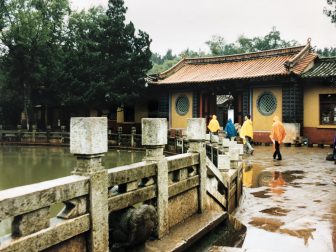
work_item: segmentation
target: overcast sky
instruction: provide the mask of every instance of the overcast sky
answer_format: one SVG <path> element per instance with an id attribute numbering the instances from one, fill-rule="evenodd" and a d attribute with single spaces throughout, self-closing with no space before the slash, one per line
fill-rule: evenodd
<path id="1" fill-rule="evenodd" d="M 274 25 L 281 33 L 281 38 L 288 40 L 296 40 L 301 44 L 305 44 L 308 38 L 312 38 L 312 45 L 319 47 L 336 47 L 336 25 L 331 23 L 329 18 L 323 14 L 323 8 L 327 6 L 326 0 L 125 0 L 125 4 L 128 8 L 127 19 L 132 21 L 136 28 L 147 32 L 153 40 L 151 47 L 152 51 L 164 54 L 169 47 L 176 54 L 187 48 L 194 50 L 206 50 L 205 41 L 210 40 L 212 35 L 220 35 L 228 42 L 234 42 L 239 35 L 243 34 L 249 37 L 266 35 Z M 77 9 L 87 8 L 95 5 L 107 6 L 108 0 L 72 0 L 72 8 Z"/>

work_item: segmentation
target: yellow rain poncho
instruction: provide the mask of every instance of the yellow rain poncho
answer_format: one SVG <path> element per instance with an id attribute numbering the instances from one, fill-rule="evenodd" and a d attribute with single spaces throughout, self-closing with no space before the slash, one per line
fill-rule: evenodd
<path id="1" fill-rule="evenodd" d="M 245 136 L 247 136 L 251 138 L 252 140 L 253 138 L 253 125 L 251 120 L 249 119 L 247 119 L 243 124 L 240 131 L 240 137 L 244 139 L 245 139 Z"/>
<path id="2" fill-rule="evenodd" d="M 212 118 L 209 123 L 208 128 L 208 129 L 213 133 L 217 132 L 220 128 L 219 122 L 217 120 L 217 116 L 215 115 L 213 115 Z"/>
<path id="3" fill-rule="evenodd" d="M 274 116 L 273 121 L 272 129 L 270 137 L 272 141 L 276 141 L 280 144 L 282 143 L 286 135 L 286 133 L 284 127 L 282 123 L 279 119 L 278 116 Z"/>

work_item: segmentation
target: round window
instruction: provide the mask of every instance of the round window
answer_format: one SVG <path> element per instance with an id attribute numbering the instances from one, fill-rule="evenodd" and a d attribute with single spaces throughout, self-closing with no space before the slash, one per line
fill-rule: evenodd
<path id="1" fill-rule="evenodd" d="M 189 109 L 189 102 L 188 97 L 184 95 L 180 95 L 176 100 L 176 112 L 180 115 L 184 115 L 188 113 Z"/>
<path id="2" fill-rule="evenodd" d="M 260 95 L 257 101 L 257 107 L 259 111 L 262 115 L 270 115 L 274 113 L 276 109 L 277 105 L 277 101 L 275 96 L 270 92 L 264 92 L 264 93 Z"/>

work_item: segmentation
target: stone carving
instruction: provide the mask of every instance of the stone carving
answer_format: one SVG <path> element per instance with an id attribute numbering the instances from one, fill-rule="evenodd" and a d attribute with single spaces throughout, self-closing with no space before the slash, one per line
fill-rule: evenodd
<path id="1" fill-rule="evenodd" d="M 150 237 L 154 232 L 157 225 L 157 213 L 154 207 L 150 205 L 142 205 L 137 208 L 132 207 L 118 212 L 111 213 L 109 217 L 109 236 L 110 248 L 114 248 L 127 247 L 138 245 L 143 243 L 150 238 Z"/>

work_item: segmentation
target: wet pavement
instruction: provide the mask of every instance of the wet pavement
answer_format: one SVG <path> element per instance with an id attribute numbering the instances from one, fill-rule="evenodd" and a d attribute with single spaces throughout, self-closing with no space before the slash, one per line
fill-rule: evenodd
<path id="1" fill-rule="evenodd" d="M 236 218 L 244 224 L 247 228 L 246 236 L 242 248 L 251 249 L 259 249 L 265 251 L 284 251 L 288 252 L 295 251 L 317 251 L 321 252 L 336 251 L 336 186 L 331 180 L 336 177 L 336 166 L 333 162 L 325 160 L 327 153 L 331 152 L 332 148 L 281 147 L 281 151 L 283 155 L 283 160 L 274 162 L 272 158 L 272 147 L 256 147 L 254 155 L 249 157 L 244 165 L 244 174 L 243 181 L 245 186 L 241 204 L 234 214 Z"/>

